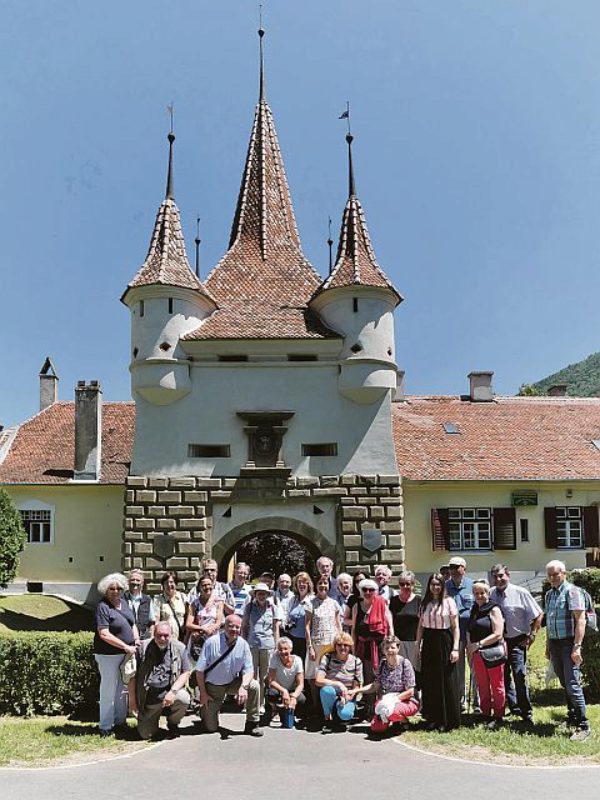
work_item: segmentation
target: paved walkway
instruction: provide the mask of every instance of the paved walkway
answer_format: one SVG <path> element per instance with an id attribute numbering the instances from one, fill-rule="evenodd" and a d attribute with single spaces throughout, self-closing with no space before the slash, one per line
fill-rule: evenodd
<path id="1" fill-rule="evenodd" d="M 372 743 L 366 739 L 366 728 L 360 727 L 346 734 L 324 734 L 275 728 L 267 729 L 262 740 L 239 735 L 244 721 L 242 715 L 223 715 L 222 721 L 233 733 L 225 739 L 218 735 L 187 735 L 190 728 L 178 740 L 162 742 L 159 746 L 132 756 L 85 766 L 16 771 L 0 770 L 1 800 L 110 800 L 144 800 L 174 796 L 189 800 L 209 794 L 224 800 L 262 800 L 313 797 L 352 800 L 375 798 L 427 798 L 438 792 L 468 798 L 482 798 L 484 792 L 514 800 L 572 796 L 580 800 L 596 800 L 600 795 L 600 769 L 583 767 L 543 769 L 502 767 L 464 763 L 422 754 L 406 748 L 395 739 Z"/>

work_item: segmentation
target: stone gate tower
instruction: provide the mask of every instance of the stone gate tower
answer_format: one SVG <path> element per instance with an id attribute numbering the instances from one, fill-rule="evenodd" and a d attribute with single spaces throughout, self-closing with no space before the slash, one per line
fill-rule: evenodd
<path id="1" fill-rule="evenodd" d="M 159 209 L 147 258 L 121 298 L 131 312 L 131 374 L 136 413 L 134 454 L 126 489 L 123 567 L 142 566 L 155 580 L 165 567 L 177 569 L 183 581 L 192 582 L 199 562 L 207 553 L 222 561 L 247 536 L 273 529 L 294 536 L 310 549 L 330 555 L 338 568 L 386 562 L 397 572 L 404 561 L 403 505 L 391 431 L 391 404 L 396 385 L 393 310 L 402 299 L 377 263 L 355 186 L 351 139 L 348 135 L 349 189 L 334 267 L 324 281 L 303 254 L 272 114 L 265 97 L 261 30 L 260 89 L 228 249 L 203 283 L 190 269 L 173 189 L 173 133 L 169 137 L 169 164 L 166 197 Z"/>

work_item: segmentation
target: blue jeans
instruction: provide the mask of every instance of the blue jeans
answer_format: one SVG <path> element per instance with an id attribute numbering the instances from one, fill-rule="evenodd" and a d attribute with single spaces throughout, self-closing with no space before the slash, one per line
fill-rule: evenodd
<path id="1" fill-rule="evenodd" d="M 518 636 L 506 639 L 508 658 L 505 668 L 505 684 L 507 705 L 513 711 L 517 711 L 525 719 L 532 719 L 532 709 L 526 677 L 527 673 L 527 636 Z"/>
<path id="2" fill-rule="evenodd" d="M 126 722 L 128 706 L 128 697 L 127 688 L 121 678 L 120 666 L 126 655 L 109 655 L 95 654 L 95 658 L 100 674 L 100 693 L 99 724 L 100 730 L 108 731 Z"/>
<path id="3" fill-rule="evenodd" d="M 573 637 L 559 639 L 548 639 L 551 662 L 555 672 L 566 694 L 569 718 L 577 727 L 589 728 L 589 723 L 586 716 L 586 708 L 584 695 L 581 685 L 580 668 L 573 663 L 571 656 L 573 645 Z"/>
<path id="4" fill-rule="evenodd" d="M 355 701 L 348 701 L 343 705 L 339 703 L 338 696 L 338 690 L 334 687 L 329 685 L 320 688 L 320 698 L 325 717 L 328 718 L 332 716 L 334 709 L 339 719 L 343 722 L 347 722 L 351 720 L 355 713 L 356 705 Z"/>

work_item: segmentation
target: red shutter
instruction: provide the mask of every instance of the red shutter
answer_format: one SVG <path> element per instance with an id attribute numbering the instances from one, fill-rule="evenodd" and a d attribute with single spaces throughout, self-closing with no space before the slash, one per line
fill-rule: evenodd
<path id="1" fill-rule="evenodd" d="M 583 508 L 584 524 L 584 539 L 585 547 L 600 547 L 600 533 L 598 513 L 598 508 L 595 506 L 589 506 Z"/>
<path id="2" fill-rule="evenodd" d="M 438 509 L 434 508 L 431 511 L 432 545 L 433 551 L 441 551 L 449 549 L 449 512 L 447 508 L 442 508 Z"/>
<path id="3" fill-rule="evenodd" d="M 557 522 L 556 507 L 544 507 L 545 531 L 545 545 L 547 549 L 557 549 Z"/>
<path id="4" fill-rule="evenodd" d="M 494 538 L 494 550 L 517 550 L 516 523 L 516 513 L 515 509 L 511 507 L 505 508 L 497 508 L 493 509 Z"/>

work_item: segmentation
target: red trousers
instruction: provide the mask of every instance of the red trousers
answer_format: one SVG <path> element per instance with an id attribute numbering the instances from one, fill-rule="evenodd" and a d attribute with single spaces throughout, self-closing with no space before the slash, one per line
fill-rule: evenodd
<path id="1" fill-rule="evenodd" d="M 392 714 L 388 718 L 388 723 L 385 723 L 381 718 L 376 715 L 372 718 L 370 725 L 371 731 L 375 733 L 382 733 L 388 728 L 389 724 L 396 722 L 404 722 L 407 718 L 417 713 L 419 706 L 415 700 L 411 699 L 397 703 Z"/>
<path id="2" fill-rule="evenodd" d="M 471 663 L 476 679 L 482 715 L 488 717 L 493 716 L 498 719 L 503 718 L 506 700 L 504 678 L 504 664 L 491 668 L 487 668 L 479 652 L 474 651 Z"/>

